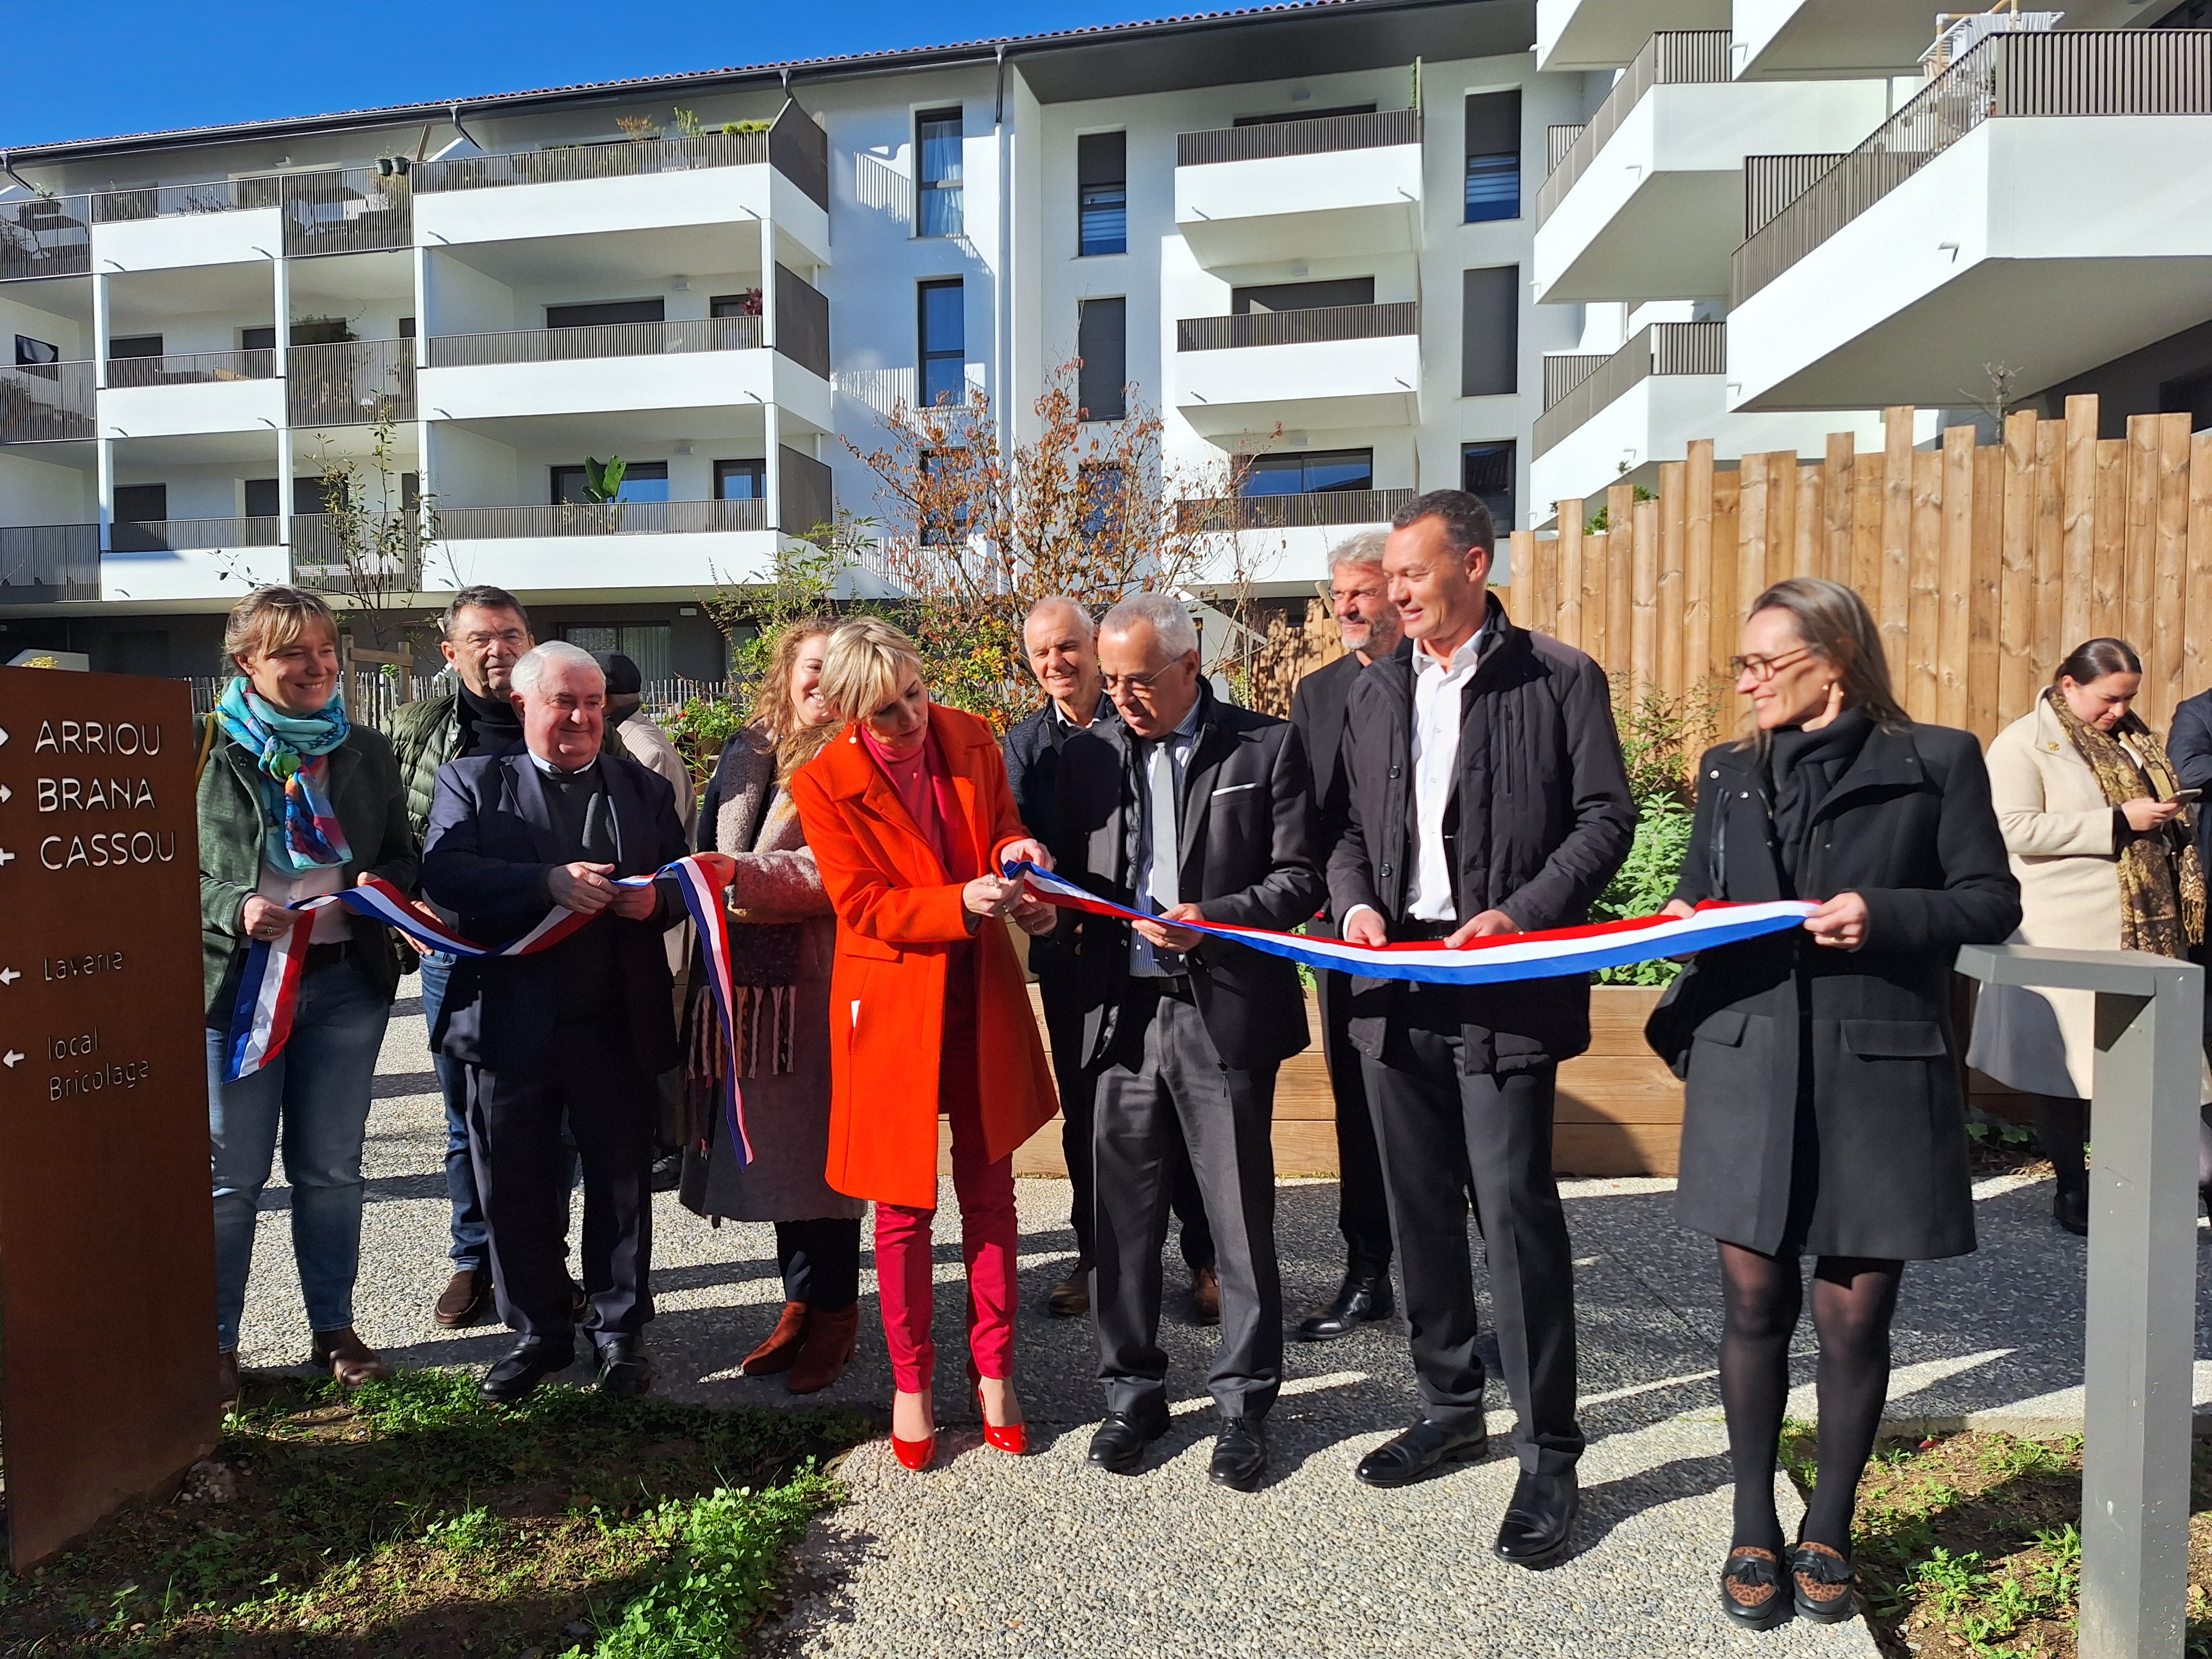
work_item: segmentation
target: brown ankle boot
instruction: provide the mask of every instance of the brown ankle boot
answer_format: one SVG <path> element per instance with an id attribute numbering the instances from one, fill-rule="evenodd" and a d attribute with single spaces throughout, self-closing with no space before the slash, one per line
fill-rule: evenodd
<path id="1" fill-rule="evenodd" d="M 772 1334 L 741 1361 L 741 1371 L 747 1376 L 766 1375 L 790 1369 L 799 1354 L 807 1323 L 807 1304 L 787 1301 Z"/>
<path id="2" fill-rule="evenodd" d="M 811 1312 L 808 1320 L 805 1339 L 795 1363 L 792 1365 L 787 1382 L 788 1391 L 798 1395 L 819 1391 L 836 1382 L 855 1351 L 859 1317 L 858 1304 L 836 1312 Z"/>

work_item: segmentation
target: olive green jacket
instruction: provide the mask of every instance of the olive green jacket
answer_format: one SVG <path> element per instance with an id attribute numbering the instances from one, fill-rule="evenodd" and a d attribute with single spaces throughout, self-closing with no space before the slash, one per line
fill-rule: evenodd
<path id="1" fill-rule="evenodd" d="M 198 785 L 198 805 L 205 1019 L 211 1029 L 228 1027 L 250 945 L 241 927 L 244 901 L 257 890 L 269 829 L 255 757 L 218 730 Z M 416 887 L 420 851 L 407 818 L 398 768 L 389 742 L 374 729 L 356 724 L 345 743 L 330 754 L 328 793 L 353 855 L 341 869 L 348 887 L 362 873 L 374 873 L 411 896 Z M 386 927 L 354 917 L 357 965 L 387 1000 L 395 995 L 404 962 L 412 962 L 413 951 Z"/>

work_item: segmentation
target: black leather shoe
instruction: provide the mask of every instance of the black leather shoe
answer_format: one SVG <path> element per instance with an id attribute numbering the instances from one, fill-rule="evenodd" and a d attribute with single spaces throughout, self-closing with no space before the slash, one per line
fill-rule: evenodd
<path id="1" fill-rule="evenodd" d="M 1857 1609 L 1851 1563 L 1831 1546 L 1801 1541 L 1790 1550 L 1789 1561 L 1795 1611 L 1798 1618 L 1817 1624 L 1841 1623 L 1853 1617 Z"/>
<path id="2" fill-rule="evenodd" d="M 514 1403 L 526 1397 L 546 1377 L 567 1369 L 574 1361 L 574 1347 L 526 1339 L 489 1369 L 479 1386 L 480 1397 L 489 1403 Z"/>
<path id="3" fill-rule="evenodd" d="M 1296 1329 L 1300 1340 L 1323 1342 L 1352 1334 L 1363 1322 L 1390 1317 L 1395 1310 L 1387 1269 L 1354 1267 L 1348 1271 L 1334 1300 L 1322 1310 L 1304 1319 Z"/>
<path id="4" fill-rule="evenodd" d="M 1486 1428 L 1479 1414 L 1464 1428 L 1455 1428 L 1425 1419 L 1362 1458 L 1356 1468 L 1356 1478 L 1364 1484 L 1383 1488 L 1403 1486 L 1419 1480 L 1443 1466 L 1478 1461 L 1488 1454 Z"/>
<path id="5" fill-rule="evenodd" d="M 1520 1475 L 1493 1547 L 1493 1554 L 1504 1562 L 1530 1568 L 1544 1567 L 1560 1559 L 1571 1547 L 1572 1528 L 1579 1510 L 1578 1480 L 1571 1469 L 1559 1474 L 1547 1475 L 1523 1471 Z"/>
<path id="6" fill-rule="evenodd" d="M 1259 1488 L 1266 1472 L 1268 1451 L 1260 1420 L 1240 1417 L 1223 1419 L 1211 1461 L 1209 1479 L 1237 1491 L 1249 1492 Z"/>
<path id="7" fill-rule="evenodd" d="M 1146 1447 L 1165 1433 L 1169 1423 L 1164 1413 L 1157 1419 L 1141 1419 L 1127 1413 L 1109 1413 L 1092 1436 L 1087 1459 L 1093 1465 L 1118 1474 L 1133 1474 L 1141 1468 Z"/>
<path id="8" fill-rule="evenodd" d="M 683 1153 L 679 1151 L 666 1153 L 656 1158 L 650 1168 L 649 1189 L 655 1193 L 676 1190 L 681 1184 L 683 1168 Z"/>
<path id="9" fill-rule="evenodd" d="M 1781 1563 L 1774 1553 L 1757 1546 L 1741 1546 L 1732 1550 L 1719 1575 L 1723 1609 L 1734 1622 L 1747 1628 L 1766 1631 L 1782 1621 L 1791 1609 L 1791 1595 L 1784 1585 Z"/>
<path id="10" fill-rule="evenodd" d="M 599 1339 L 597 1345 L 598 1375 L 597 1386 L 601 1393 L 617 1399 L 634 1399 L 644 1394 L 651 1382 L 651 1364 L 641 1338 L 633 1334 L 614 1334 Z"/>
<path id="11" fill-rule="evenodd" d="M 2074 1235 L 2087 1237 L 2088 1231 L 2087 1185 L 2086 1177 L 2078 1183 L 2061 1182 L 2056 1190 L 2053 1200 L 2053 1218 L 2057 1225 Z"/>

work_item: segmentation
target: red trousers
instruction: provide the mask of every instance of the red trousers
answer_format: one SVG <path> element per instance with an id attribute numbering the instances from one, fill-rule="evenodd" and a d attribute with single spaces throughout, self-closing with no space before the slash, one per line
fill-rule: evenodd
<path id="1" fill-rule="evenodd" d="M 963 1256 L 969 1281 L 968 1327 L 971 1375 L 999 1380 L 1012 1376 L 1016 1313 L 1018 1231 L 1011 1156 L 994 1162 L 986 1160 L 975 1083 L 973 1010 L 961 1021 L 949 1007 L 941 1074 L 940 1105 L 951 1125 L 952 1176 L 961 1218 Z M 935 1211 L 879 1203 L 875 1207 L 876 1265 L 885 1340 L 897 1389 L 909 1393 L 928 1392 L 933 1376 L 932 1238 Z"/>

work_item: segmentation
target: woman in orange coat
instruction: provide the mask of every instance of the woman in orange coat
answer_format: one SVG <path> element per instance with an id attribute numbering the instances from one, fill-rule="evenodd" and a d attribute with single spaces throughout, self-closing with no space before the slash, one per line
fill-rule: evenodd
<path id="1" fill-rule="evenodd" d="M 1058 1108 L 1019 963 L 1000 919 L 1008 914 L 1030 933 L 1049 931 L 1056 913 L 997 874 L 1006 860 L 1026 858 L 1048 868 L 1048 855 L 1022 830 L 997 741 L 981 720 L 930 703 L 916 647 L 901 631 L 876 617 L 841 623 L 826 647 L 819 691 L 846 726 L 789 786 L 838 922 L 831 996 L 832 1082 L 827 1180 L 836 1191 L 874 1200 L 879 1300 L 896 1382 L 891 1437 L 901 1462 L 918 1470 L 933 1456 L 931 1236 L 937 1199 L 937 1117 L 947 1116 L 969 1280 L 970 1366 L 989 1443 L 1013 1453 L 1025 1449 L 1021 1410 L 1012 1385 L 1017 1238 L 1011 1156 Z"/>

